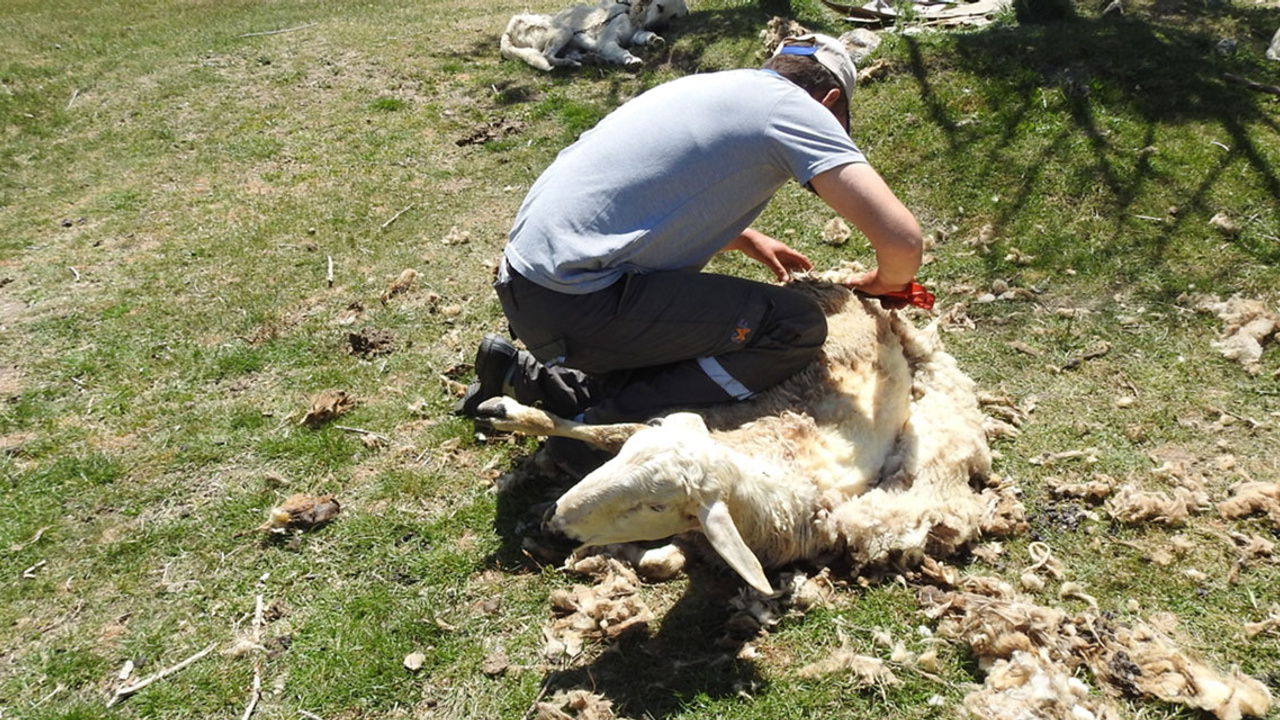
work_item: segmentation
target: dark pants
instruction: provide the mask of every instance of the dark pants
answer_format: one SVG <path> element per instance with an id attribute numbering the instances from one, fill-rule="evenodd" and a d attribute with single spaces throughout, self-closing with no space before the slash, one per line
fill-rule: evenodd
<path id="1" fill-rule="evenodd" d="M 572 417 L 585 411 L 588 422 L 642 421 L 669 409 L 746 399 L 802 369 L 818 355 L 826 336 L 826 316 L 814 299 L 788 288 L 694 270 L 629 275 L 606 289 L 585 295 L 569 295 L 548 290 L 516 274 L 494 286 L 512 329 L 531 352 L 521 354 L 521 370 L 514 382 L 516 399 L 527 404 L 536 403 L 562 416 Z"/>

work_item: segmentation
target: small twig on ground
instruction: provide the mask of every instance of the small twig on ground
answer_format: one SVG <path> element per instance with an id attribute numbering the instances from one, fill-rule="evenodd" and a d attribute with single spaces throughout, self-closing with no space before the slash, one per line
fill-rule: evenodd
<path id="1" fill-rule="evenodd" d="M 259 656 L 254 662 L 254 674 L 250 698 L 241 720 L 248 720 L 254 711 L 261 696 L 261 660 Z M 257 594 L 255 602 L 253 629 L 253 643 L 255 647 L 261 648 L 261 634 L 263 623 L 263 594 Z"/>
<path id="2" fill-rule="evenodd" d="M 239 36 L 235 39 L 239 39 L 251 37 L 266 36 L 291 32 L 311 27 L 317 25 L 317 22 L 312 22 L 307 24 L 294 27 L 270 31 L 248 33 Z"/>
<path id="3" fill-rule="evenodd" d="M 39 707 L 67 688 L 64 684 L 58 683 L 54 690 L 38 701 L 32 704 L 32 708 L 33 710 Z"/>
<path id="4" fill-rule="evenodd" d="M 42 560 L 24 570 L 21 576 L 25 579 L 35 579 L 35 571 L 48 564 L 46 560 Z"/>
<path id="5" fill-rule="evenodd" d="M 1081 356 L 1072 359 L 1057 369 L 1058 373 L 1076 369 L 1081 366 L 1084 362 L 1101 357 L 1109 353 L 1111 346 L 1109 342 L 1103 341 L 1086 351 Z"/>
<path id="6" fill-rule="evenodd" d="M 384 230 L 398 219 L 402 215 L 414 207 L 414 203 L 411 204 L 402 209 L 381 225 L 380 229 Z"/>
<path id="7" fill-rule="evenodd" d="M 311 720 L 323 720 L 323 718 L 313 713 L 299 708 L 298 713 Z"/>
<path id="8" fill-rule="evenodd" d="M 74 282 L 79 282 L 81 278 L 79 271 L 74 267 L 67 268 L 73 273 L 74 277 Z"/>
<path id="9" fill-rule="evenodd" d="M 334 424 L 333 427 L 343 431 L 373 437 L 389 444 L 393 442 L 390 437 L 371 431 L 365 429 Z"/>
<path id="10" fill-rule="evenodd" d="M 546 694 L 552 681 L 555 677 L 557 673 L 553 672 L 548 674 L 539 692 L 522 718 L 522 720 L 528 720 L 536 712 L 537 706 Z"/>
<path id="11" fill-rule="evenodd" d="M 10 546 L 9 551 L 11 553 L 19 552 L 29 546 L 34 544 L 39 541 L 44 533 L 54 526 L 51 525 L 40 528 L 33 537 L 28 541 Z"/>
<path id="12" fill-rule="evenodd" d="M 175 665 L 160 671 L 137 682 L 118 689 L 108 702 L 107 707 L 113 706 L 122 699 L 137 692 L 149 685 L 168 676 L 184 669 L 212 652 L 217 644 L 210 644 L 209 646 Z"/>
<path id="13" fill-rule="evenodd" d="M 1280 86 L 1264 84 L 1236 75 L 1229 73 L 1224 73 L 1223 76 L 1229 80 L 1243 85 L 1252 90 L 1274 94 L 1280 97 Z"/>
<path id="14" fill-rule="evenodd" d="M 1230 148 L 1226 145 L 1220 142 L 1216 141 L 1210 141 L 1210 145 L 1211 144 L 1221 148 L 1225 151 L 1230 152 Z"/>
<path id="15" fill-rule="evenodd" d="M 328 287 L 332 287 L 334 282 L 334 265 L 332 256 L 327 256 L 327 272 L 326 279 Z"/>
<path id="16" fill-rule="evenodd" d="M 248 720 L 254 711 L 261 694 L 261 678 L 258 664 L 255 662 L 255 670 L 254 674 L 250 700 L 242 716 L 241 720 Z"/>
<path id="17" fill-rule="evenodd" d="M 38 629 L 37 634 L 44 635 L 69 622 L 77 616 L 83 608 L 84 604 L 84 599 L 78 599 L 74 608 L 62 616 L 50 623 Z"/>
<path id="18" fill-rule="evenodd" d="M 78 88 L 73 91 L 73 92 L 69 101 L 66 109 L 70 109 L 72 105 L 78 96 L 79 92 Z"/>

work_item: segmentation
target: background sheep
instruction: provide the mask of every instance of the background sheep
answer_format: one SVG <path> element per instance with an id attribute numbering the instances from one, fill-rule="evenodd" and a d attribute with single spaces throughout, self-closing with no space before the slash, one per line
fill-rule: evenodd
<path id="1" fill-rule="evenodd" d="M 548 71 L 560 66 L 575 67 L 590 59 L 597 58 L 605 62 L 631 67 L 642 65 L 642 60 L 627 51 L 626 47 L 659 45 L 665 41 L 653 31 L 664 29 L 674 19 L 689 14 L 685 0 L 637 0 L 630 2 L 615 0 L 602 0 L 597 6 L 575 5 L 555 15 L 521 13 L 512 17 L 500 39 L 500 51 L 503 57 L 522 60 L 537 69 Z"/>
<path id="2" fill-rule="evenodd" d="M 996 499 L 994 490 L 980 495 L 970 484 L 989 476 L 990 455 L 972 382 L 943 349 L 934 324 L 921 332 L 899 315 L 834 283 L 806 279 L 794 286 L 815 296 L 828 314 L 829 332 L 822 357 L 804 371 L 747 402 L 671 414 L 648 425 L 587 426 L 567 421 L 503 398 L 488 401 L 479 411 L 497 429 L 579 438 L 618 454 L 561 496 L 547 516 L 544 526 L 584 547 L 664 538 L 700 530 L 718 554 L 757 590 L 772 592 L 763 570 L 803 559 L 824 562 L 845 557 L 857 566 L 949 554 L 977 536 L 986 506 Z"/>

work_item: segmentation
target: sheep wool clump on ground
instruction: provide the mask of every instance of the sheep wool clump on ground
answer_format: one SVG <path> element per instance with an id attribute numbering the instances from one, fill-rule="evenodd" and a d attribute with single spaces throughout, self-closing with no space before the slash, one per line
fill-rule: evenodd
<path id="1" fill-rule="evenodd" d="M 625 720 L 613 713 L 612 702 L 601 696 L 585 690 L 576 689 L 556 692 L 549 700 L 536 702 L 536 720 Z"/>
<path id="2" fill-rule="evenodd" d="M 638 579 L 632 569 L 615 559 L 597 555 L 592 563 L 583 563 L 579 571 L 591 573 L 595 582 L 591 586 L 576 584 L 571 590 L 559 589 L 552 592 L 550 600 L 556 616 L 543 630 L 544 644 L 543 655 L 552 661 L 575 657 L 581 653 L 586 641 L 605 639 L 612 640 L 634 631 L 643 631 L 653 619 L 653 614 L 637 594 Z"/>
<path id="3" fill-rule="evenodd" d="M 1144 491 L 1130 483 L 1121 486 L 1107 504 L 1107 512 L 1118 521 L 1128 524 L 1136 524 L 1149 521 L 1159 522 L 1172 527 L 1185 525 L 1191 514 L 1206 508 L 1209 503 L 1209 495 L 1197 481 L 1187 479 L 1178 487 L 1174 488 L 1172 497 L 1163 491 Z"/>
<path id="4" fill-rule="evenodd" d="M 970 716 L 979 720 L 1023 720 L 1031 718 L 1038 720 L 1120 720 L 1121 716 L 1114 706 L 1105 699 L 1090 695 L 1088 687 L 1081 681 L 1047 658 L 1044 653 L 1020 651 L 1013 652 L 1009 658 L 997 660 L 988 670 L 985 685 L 963 698 L 963 706 Z"/>
<path id="5" fill-rule="evenodd" d="M 1087 669 L 1108 694 L 1138 694 L 1211 712 L 1220 720 L 1240 720 L 1243 716 L 1265 717 L 1273 701 L 1265 684 L 1238 671 L 1222 674 L 1179 648 L 1175 642 L 1147 623 L 1124 624 L 1105 618 L 1093 608 L 1074 616 L 1059 608 L 1043 607 L 1009 589 L 1001 582 L 965 576 L 958 579 L 954 590 L 931 586 L 921 588 L 917 598 L 926 615 L 939 621 L 938 634 L 962 641 L 971 647 L 988 676 L 982 692 L 1001 693 L 1004 685 L 1021 688 L 1038 676 L 1026 656 L 1015 660 L 1019 653 L 1071 671 Z M 1047 676 L 1023 692 L 1034 692 L 1038 702 L 1067 707 L 1078 702 L 1079 685 L 1055 683 Z M 1094 704 L 1094 718 L 1109 717 L 1104 706 Z M 955 575 L 935 572 L 934 576 L 946 579 Z M 1015 665 L 1000 666 L 1000 673 L 993 673 L 1001 661 Z M 1044 696 L 1051 691 L 1059 692 L 1051 701 Z M 982 707 L 995 706 L 975 699 Z M 991 718 L 1017 717 L 995 714 Z"/>
<path id="6" fill-rule="evenodd" d="M 1219 513 L 1224 519 L 1237 519 L 1260 513 L 1266 513 L 1275 528 L 1280 530 L 1280 481 L 1272 483 L 1254 481 L 1243 483 L 1233 488 L 1230 497 L 1216 505 Z"/>
<path id="7" fill-rule="evenodd" d="M 1242 298 L 1235 296 L 1223 302 L 1212 296 L 1203 295 L 1193 298 L 1194 307 L 1199 311 L 1215 313 L 1223 322 L 1223 329 L 1219 338 L 1210 344 L 1225 357 L 1238 362 L 1251 374 L 1258 374 L 1261 370 L 1261 357 L 1266 343 L 1280 334 L 1280 313 L 1275 312 L 1262 300 Z"/>

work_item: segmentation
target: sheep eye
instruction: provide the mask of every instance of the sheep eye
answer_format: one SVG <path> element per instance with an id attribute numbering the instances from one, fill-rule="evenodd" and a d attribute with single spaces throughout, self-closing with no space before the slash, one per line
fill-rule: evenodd
<path id="1" fill-rule="evenodd" d="M 666 510 L 666 506 L 662 504 L 653 504 L 648 507 L 653 512 L 660 513 Z"/>

